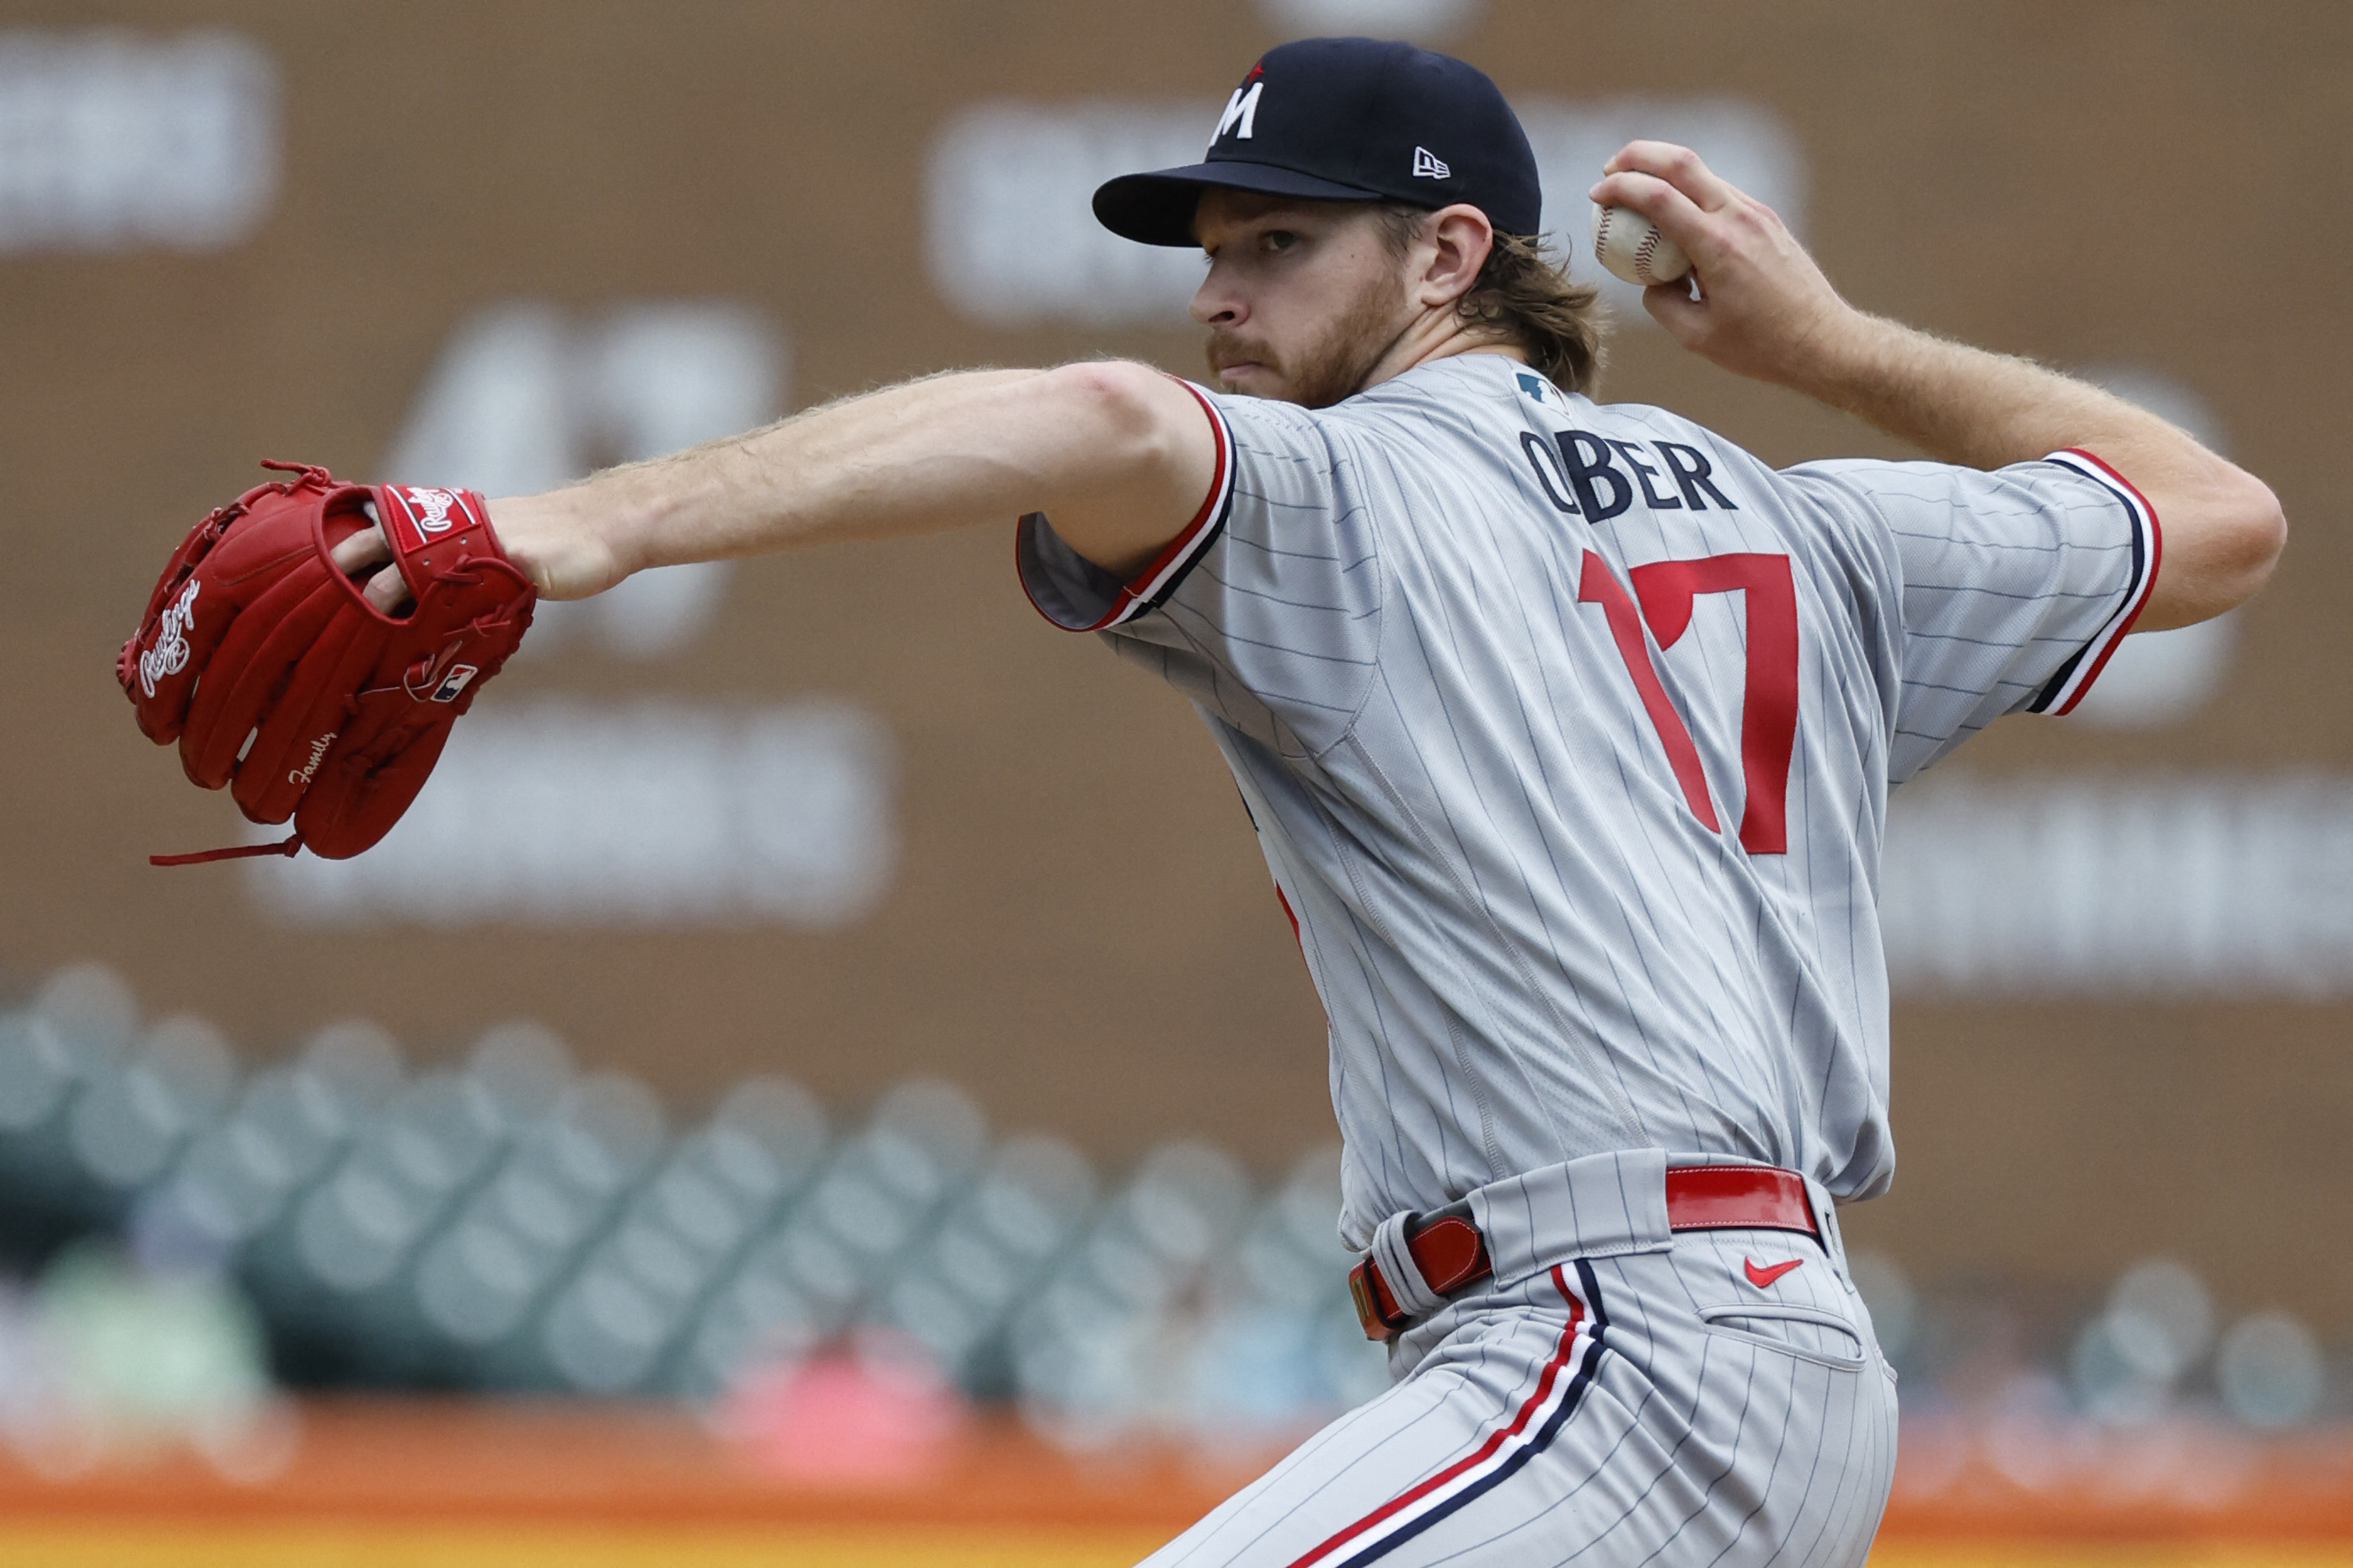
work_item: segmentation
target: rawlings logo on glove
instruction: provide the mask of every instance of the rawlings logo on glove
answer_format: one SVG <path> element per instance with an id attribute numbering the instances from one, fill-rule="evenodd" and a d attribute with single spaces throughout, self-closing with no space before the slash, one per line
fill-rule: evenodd
<path id="1" fill-rule="evenodd" d="M 164 611 L 153 645 L 139 655 L 138 665 L 142 692 L 150 699 L 154 697 L 157 679 L 183 671 L 188 659 L 187 631 L 193 618 L 192 606 L 202 584 L 190 580 L 175 603 Z"/>
<path id="2" fill-rule="evenodd" d="M 408 487 L 395 490 L 405 497 L 414 513 L 417 527 L 423 535 L 437 535 L 445 531 L 451 526 L 450 511 L 462 504 L 458 495 L 447 489 Z"/>
<path id="3" fill-rule="evenodd" d="M 350 858 L 379 841 L 404 812 L 430 773 L 454 721 L 512 652 L 530 625 L 537 593 L 501 548 L 479 494 L 419 487 L 343 485 L 320 467 L 266 463 L 296 477 L 257 487 L 199 522 L 167 563 L 140 627 L 121 651 L 116 670 L 142 731 L 160 745 L 177 742 L 186 775 L 206 789 L 227 788 L 249 820 L 297 826 L 284 843 L 151 858 L 163 865 L 309 848 L 326 858 Z M 414 605 L 398 617 L 379 612 L 331 559 L 335 545 L 380 521 Z"/>

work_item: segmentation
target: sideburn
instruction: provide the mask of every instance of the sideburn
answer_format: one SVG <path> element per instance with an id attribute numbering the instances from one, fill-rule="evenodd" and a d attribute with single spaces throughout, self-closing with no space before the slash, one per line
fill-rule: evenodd
<path id="1" fill-rule="evenodd" d="M 1392 272 L 1385 272 L 1366 283 L 1324 337 L 1297 356 L 1298 371 L 1293 389 L 1293 400 L 1309 408 L 1329 407 L 1361 391 L 1373 371 L 1410 324 L 1403 319 L 1401 280 Z"/>

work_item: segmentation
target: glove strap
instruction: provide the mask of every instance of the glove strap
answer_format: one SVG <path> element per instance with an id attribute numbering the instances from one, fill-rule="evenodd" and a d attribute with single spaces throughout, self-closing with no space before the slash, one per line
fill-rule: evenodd
<path id="1" fill-rule="evenodd" d="M 170 867 L 206 863 L 229 859 L 275 855 L 294 858 L 303 846 L 300 831 L 280 843 L 240 846 L 175 855 L 153 855 L 150 857 L 151 866 Z"/>
<path id="2" fill-rule="evenodd" d="M 479 493 L 470 490 L 397 485 L 372 487 L 375 516 L 413 595 L 421 603 L 434 580 L 462 566 L 470 559 L 505 559 L 489 522 L 486 502 Z"/>

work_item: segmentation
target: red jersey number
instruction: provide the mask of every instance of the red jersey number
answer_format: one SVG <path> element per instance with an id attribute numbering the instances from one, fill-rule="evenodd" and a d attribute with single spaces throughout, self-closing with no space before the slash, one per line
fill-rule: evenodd
<path id="1" fill-rule="evenodd" d="M 1631 596 L 1598 553 L 1588 550 L 1582 560 L 1578 601 L 1603 605 L 1607 624 L 1691 811 L 1710 830 L 1721 830 L 1696 748 L 1650 658 L 1642 632 L 1645 621 L 1662 650 L 1672 647 L 1687 630 L 1698 595 L 1739 592 L 1746 594 L 1746 652 L 1741 725 L 1744 810 L 1738 837 L 1750 854 L 1787 853 L 1786 797 L 1798 716 L 1798 630 L 1793 578 L 1788 556 L 1751 552 L 1651 563 L 1630 569 Z"/>

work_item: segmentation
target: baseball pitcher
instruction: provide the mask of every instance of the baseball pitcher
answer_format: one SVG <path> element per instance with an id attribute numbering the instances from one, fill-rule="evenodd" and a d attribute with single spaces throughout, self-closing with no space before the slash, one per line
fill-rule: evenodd
<path id="1" fill-rule="evenodd" d="M 1895 1388 L 1845 1266 L 1836 1209 L 1889 1185 L 1888 995 L 1875 909 L 1888 793 L 2003 713 L 2071 709 L 2127 631 L 2185 625 L 2240 604 L 2272 571 L 2285 525 L 2268 489 L 2158 418 L 2063 375 L 1926 336 L 1846 305 L 1774 216 L 1677 146 L 1638 141 L 1612 158 L 1591 195 L 1650 223 L 1692 262 L 1691 279 L 1649 289 L 1646 307 L 1690 351 L 1864 417 L 1938 460 L 1812 462 L 1779 471 L 1670 411 L 1590 401 L 1599 341 L 1592 297 L 1541 252 L 1536 166 L 1512 110 L 1477 69 L 1401 44 L 1318 38 L 1269 52 L 1232 93 L 1203 163 L 1113 180 L 1094 198 L 1103 223 L 1141 244 L 1198 246 L 1208 263 L 1191 310 L 1208 334 L 1207 384 L 1112 361 L 931 377 L 549 494 L 490 501 L 494 548 L 548 598 L 588 596 L 648 566 L 1018 521 L 1021 582 L 1054 626 L 1096 633 L 1189 696 L 1232 769 L 1330 1020 L 1330 1089 L 1345 1141 L 1344 1237 L 1365 1257 L 1350 1279 L 1368 1335 L 1388 1342 L 1394 1385 L 1322 1432 L 1151 1560 L 1164 1564 L 1861 1564 L 1883 1505 L 1894 1457 Z M 359 526 L 322 546 L 373 613 L 398 620 L 417 587 L 414 543 Z M 292 725 L 270 765 L 305 756 Z"/>

